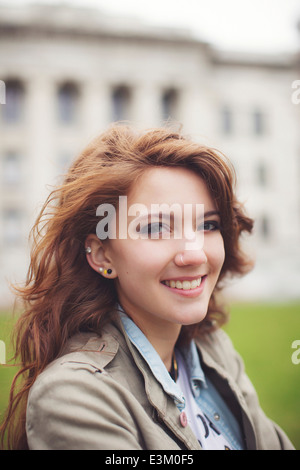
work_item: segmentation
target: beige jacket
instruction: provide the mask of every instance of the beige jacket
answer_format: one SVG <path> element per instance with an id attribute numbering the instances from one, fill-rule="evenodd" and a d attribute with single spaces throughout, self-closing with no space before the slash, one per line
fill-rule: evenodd
<path id="1" fill-rule="evenodd" d="M 181 425 L 180 413 L 172 398 L 166 394 L 151 372 L 149 366 L 129 340 L 120 322 L 106 324 L 101 337 L 86 333 L 78 335 L 71 340 L 65 353 L 46 368 L 37 379 L 30 391 L 27 409 L 26 428 L 29 448 L 33 450 L 40 449 L 54 450 L 52 449 L 153 450 L 197 450 L 201 448 L 191 429 Z M 292 445 L 282 430 L 267 418 L 261 409 L 254 389 L 244 371 L 242 361 L 233 348 L 230 339 L 221 329 L 196 342 L 206 373 L 219 389 L 242 424 L 246 449 L 293 449 Z"/>

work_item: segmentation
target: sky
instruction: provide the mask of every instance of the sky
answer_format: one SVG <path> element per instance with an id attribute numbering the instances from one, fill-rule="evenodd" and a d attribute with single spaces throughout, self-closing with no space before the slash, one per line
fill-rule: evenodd
<path id="1" fill-rule="evenodd" d="M 238 50 L 282 53 L 287 52 L 294 52 L 300 48 L 300 34 L 297 30 L 296 24 L 300 19 L 300 0 L 35 0 L 35 3 L 71 4 L 76 5 L 93 6 L 109 13 L 134 17 L 155 25 L 182 27 L 188 29 L 196 36 L 203 39 L 220 48 Z M 30 2 L 30 0 L 10 0 L 9 4 L 22 4 Z M 0 4 L 6 1 L 0 0 Z"/>

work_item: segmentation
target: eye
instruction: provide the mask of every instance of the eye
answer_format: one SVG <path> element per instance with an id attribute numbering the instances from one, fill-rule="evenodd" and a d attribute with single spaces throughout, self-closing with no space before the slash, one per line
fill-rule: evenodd
<path id="1" fill-rule="evenodd" d="M 141 234 L 148 234 L 148 235 L 164 233 L 169 233 L 170 230 L 169 227 L 161 222 L 153 222 L 155 223 L 150 223 L 141 228 L 140 231 Z"/>
<path id="2" fill-rule="evenodd" d="M 210 231 L 216 231 L 220 230 L 220 224 L 218 221 L 214 220 L 208 220 L 210 221 L 205 221 L 204 223 L 200 225 L 199 230 Z"/>

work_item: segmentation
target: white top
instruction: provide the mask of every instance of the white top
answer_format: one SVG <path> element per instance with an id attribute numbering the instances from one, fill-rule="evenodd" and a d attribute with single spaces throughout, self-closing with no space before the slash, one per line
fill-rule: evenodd
<path id="1" fill-rule="evenodd" d="M 178 377 L 176 381 L 182 392 L 185 398 L 185 406 L 184 410 L 187 417 L 188 424 L 193 431 L 201 446 L 205 450 L 231 450 L 229 443 L 216 427 L 215 423 L 212 423 L 210 419 L 205 415 L 197 403 L 193 395 L 188 377 L 185 368 L 185 364 L 179 353 L 176 356 L 178 367 Z"/>

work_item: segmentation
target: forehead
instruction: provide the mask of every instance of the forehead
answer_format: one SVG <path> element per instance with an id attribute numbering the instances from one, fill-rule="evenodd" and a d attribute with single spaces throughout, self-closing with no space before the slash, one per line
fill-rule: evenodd
<path id="1" fill-rule="evenodd" d="M 165 203 L 170 204 L 174 203 L 185 204 L 204 204 L 214 208 L 215 205 L 203 178 L 193 171 L 189 169 L 177 167 L 151 167 L 144 172 L 136 183 L 132 187 L 128 195 L 128 203 L 160 204 Z"/>

